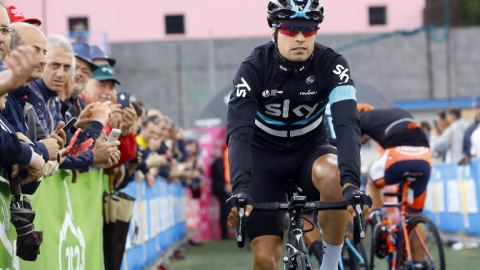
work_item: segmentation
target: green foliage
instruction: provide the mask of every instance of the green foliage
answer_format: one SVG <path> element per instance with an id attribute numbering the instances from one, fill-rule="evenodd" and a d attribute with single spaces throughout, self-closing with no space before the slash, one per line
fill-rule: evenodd
<path id="1" fill-rule="evenodd" d="M 459 26 L 467 26 L 480 25 L 480 0 L 448 0 L 450 4 L 451 10 L 450 8 L 450 13 L 452 18 L 457 18 L 455 24 L 457 24 L 457 22 Z M 435 9 L 434 13 L 440 12 L 444 13 L 443 8 L 447 1 L 447 0 L 426 0 L 426 5 L 434 5 L 439 9 Z"/>
<path id="2" fill-rule="evenodd" d="M 478 0 L 457 0 L 458 10 L 459 14 L 459 25 L 461 26 L 465 26 L 480 25 L 480 1 Z"/>

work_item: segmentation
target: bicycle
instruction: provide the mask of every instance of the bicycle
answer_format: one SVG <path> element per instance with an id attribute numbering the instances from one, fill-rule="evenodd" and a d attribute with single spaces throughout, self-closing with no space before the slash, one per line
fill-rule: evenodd
<path id="1" fill-rule="evenodd" d="M 303 213 L 313 211 L 338 210 L 343 210 L 347 209 L 347 204 L 343 201 L 336 202 L 314 201 L 307 201 L 305 196 L 299 196 L 294 194 L 299 188 L 294 185 L 287 185 L 287 202 L 253 203 L 253 211 L 282 211 L 288 213 L 290 220 L 289 222 L 288 237 L 286 245 L 288 255 L 283 258 L 285 269 L 290 270 L 313 270 L 308 257 L 305 243 L 303 238 L 303 234 L 308 232 L 314 228 L 313 222 L 301 216 Z M 363 229 L 363 219 L 361 201 L 360 196 L 355 196 L 355 206 L 356 216 L 354 219 L 354 243 L 359 243 L 361 239 L 365 237 Z M 245 225 L 246 219 L 244 214 L 246 205 L 245 199 L 238 199 L 239 221 L 237 224 L 237 246 L 242 249 L 245 244 Z M 312 225 L 312 229 L 303 231 L 304 220 L 308 222 Z"/>
<path id="2" fill-rule="evenodd" d="M 407 211 L 407 200 L 413 199 L 413 190 L 409 189 L 409 185 L 418 179 L 422 174 L 414 172 L 406 172 L 402 177 L 403 183 L 399 192 L 385 192 L 383 196 L 397 197 L 400 203 L 394 203 L 384 204 L 384 208 L 389 207 L 398 207 L 400 214 L 400 221 L 394 225 L 389 219 L 384 218 L 381 223 L 376 226 L 384 226 L 388 234 L 386 238 L 386 246 L 375 247 L 375 232 L 373 226 L 369 226 L 372 220 L 370 216 L 365 223 L 365 232 L 367 233 L 369 227 L 371 228 L 370 233 L 370 269 L 374 269 L 374 261 L 375 257 L 386 258 L 388 269 L 393 270 L 422 269 L 434 269 L 445 270 L 445 258 L 440 236 L 436 227 L 430 219 L 422 214 L 418 215 L 410 216 Z M 423 260 L 421 268 L 415 268 L 414 262 L 412 256 L 412 241 L 416 244 L 418 252 L 423 253 Z M 375 248 L 382 248 L 381 256 L 377 256 L 374 252 Z"/>

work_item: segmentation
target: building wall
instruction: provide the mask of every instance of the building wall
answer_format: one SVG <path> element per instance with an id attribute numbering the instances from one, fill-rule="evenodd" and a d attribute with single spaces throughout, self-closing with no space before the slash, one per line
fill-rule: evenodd
<path id="1" fill-rule="evenodd" d="M 143 0 L 137 1 L 115 0 L 84 0 L 80 1 L 66 0 L 6 0 L 7 4 L 13 4 L 18 8 L 28 17 L 36 17 L 43 21 L 42 29 L 48 34 L 61 34 L 66 35 L 68 31 L 68 18 L 75 17 L 89 17 L 89 27 L 92 33 L 92 41 L 98 43 L 140 41 L 201 39 L 212 38 L 217 39 L 251 37 L 260 37 L 270 34 L 266 22 L 266 12 L 267 0 L 246 0 L 240 1 L 226 0 L 178 0 L 174 1 L 158 0 Z M 323 0 L 323 4 L 325 8 L 325 21 L 322 25 L 322 32 L 327 34 L 368 33 L 386 32 L 401 29 L 413 29 L 422 25 L 422 12 L 425 5 L 425 0 Z M 185 18 L 185 35 L 165 35 L 165 15 L 175 15 L 183 14 Z M 368 6 L 387 6 L 387 24 L 383 26 L 369 26 Z"/>

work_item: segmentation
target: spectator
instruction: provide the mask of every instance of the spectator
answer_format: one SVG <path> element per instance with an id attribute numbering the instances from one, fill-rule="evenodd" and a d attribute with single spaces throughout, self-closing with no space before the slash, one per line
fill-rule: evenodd
<path id="1" fill-rule="evenodd" d="M 47 38 L 47 50 L 46 59 L 47 63 L 40 79 L 34 81 L 29 83 L 29 86 L 37 96 L 44 100 L 44 103 L 40 104 L 32 104 L 43 127 L 46 133 L 52 133 L 54 129 L 63 118 L 61 111 L 61 103 L 58 95 L 65 87 L 70 70 L 72 66 L 72 60 L 74 55 L 72 46 L 65 37 L 57 35 L 52 35 Z"/>
<path id="2" fill-rule="evenodd" d="M 124 109 L 121 109 L 120 104 L 112 104 L 110 107 L 110 116 L 107 123 L 104 128 L 107 134 L 110 134 L 111 129 L 116 128 L 121 129 L 121 136 L 119 137 L 120 145 L 120 160 L 113 168 L 117 167 L 131 160 L 137 156 L 136 142 L 132 130 L 137 118 L 135 110 L 132 105 Z M 103 102 L 115 100 L 114 90 L 116 84 L 121 84 L 115 77 L 114 71 L 112 67 L 108 65 L 99 65 L 97 70 L 94 71 L 84 90 L 78 96 L 88 105 L 97 102 Z"/>
<path id="3" fill-rule="evenodd" d="M 3 116 L 0 115 L 0 163 L 2 174 L 7 180 L 18 175 L 18 164 L 28 171 L 28 177 L 22 180 L 22 185 L 40 180 L 43 172 L 44 160 L 38 153 L 36 153 L 28 143 L 20 141 L 17 136 L 14 129 Z M 26 46 L 20 46 L 11 52 L 11 58 L 7 61 L 13 68 L 6 71 L 4 67 L 0 73 L 0 112 L 4 109 L 7 96 L 7 93 L 25 84 L 37 65 L 34 49 Z M 3 4 L 0 4 L 0 26 L 8 28 L 9 31 L 0 35 L 0 61 L 3 61 L 5 57 L 10 51 L 11 38 L 14 32 L 14 28 L 10 28 L 10 21 L 6 10 Z M 12 170 L 13 166 L 17 169 Z"/>
<path id="4" fill-rule="evenodd" d="M 431 148 L 432 154 L 432 160 L 436 163 L 441 162 L 445 162 L 446 151 L 437 151 L 433 148 L 432 144 L 444 131 L 448 126 L 448 123 L 446 119 L 446 110 L 442 109 L 436 112 L 434 120 L 434 128 L 431 130 L 429 138 L 429 144 Z"/>
<path id="5" fill-rule="evenodd" d="M 465 164 L 469 163 L 472 157 L 479 158 L 480 156 L 480 131 L 479 127 L 480 121 L 480 96 L 475 96 L 473 99 L 472 106 L 475 118 L 473 123 L 466 129 L 463 141 L 463 158 L 462 163 Z"/>
<path id="6" fill-rule="evenodd" d="M 155 172 L 149 169 L 167 165 L 168 161 L 165 155 L 159 155 L 157 152 L 160 147 L 161 141 L 160 125 L 162 121 L 158 116 L 150 116 L 143 122 L 141 131 L 136 137 L 136 141 L 138 146 L 142 153 L 142 160 L 139 168 L 143 173 L 149 187 L 153 185 L 156 176 Z"/>
<path id="7" fill-rule="evenodd" d="M 107 64 L 111 66 L 112 67 L 114 67 L 116 63 L 116 60 L 108 57 L 108 55 L 101 50 L 98 46 L 94 45 L 93 44 L 90 48 L 91 55 L 94 63 L 99 65 L 102 64 Z"/>
<path id="8" fill-rule="evenodd" d="M 461 110 L 454 108 L 450 108 L 447 112 L 446 118 L 448 123 L 448 127 L 443 131 L 441 135 L 432 142 L 431 147 L 434 151 L 439 152 L 446 151 L 445 162 L 459 162 L 463 157 L 463 140 L 466 128 L 467 128 L 468 124 L 465 120 L 461 119 Z"/>
<path id="9" fill-rule="evenodd" d="M 141 130 L 142 124 L 143 122 L 146 118 L 146 109 L 142 102 L 138 101 L 133 101 L 132 104 L 136 112 L 137 116 L 137 120 L 135 128 L 133 130 L 135 135 L 138 135 Z"/>
<path id="10" fill-rule="evenodd" d="M 445 110 L 441 109 L 443 110 L 438 110 L 435 116 L 435 120 L 434 120 L 436 132 L 438 136 L 442 135 L 442 134 L 449 125 L 449 123 L 446 116 L 447 114 L 447 110 Z"/>
<path id="11" fill-rule="evenodd" d="M 19 165 L 21 165 L 21 169 L 26 169 L 28 173 L 28 176 L 22 180 L 22 185 L 27 185 L 31 189 L 25 190 L 22 186 L 22 192 L 29 194 L 33 193 L 38 185 L 37 181 L 40 181 L 43 172 L 44 162 L 43 158 L 37 153 L 36 153 L 28 143 L 20 141 L 13 129 L 9 124 L 7 120 L 0 115 L 0 166 L 1 164 L 0 171 L 3 178 L 10 179 L 17 176 L 19 172 Z M 8 94 L 0 95 L 0 111 L 4 109 L 6 100 Z M 13 166 L 17 166 L 17 169 L 13 169 Z M 31 184 L 29 184 L 33 182 L 33 188 Z"/>
<path id="12" fill-rule="evenodd" d="M 11 37 L 12 37 L 14 33 L 15 32 L 11 31 L 6 35 L 1 35 L 2 39 L 0 43 L 0 50 L 1 48 L 0 56 L 0 62 L 1 60 L 2 61 L 8 53 L 10 48 Z M 1 7 L 2 7 L 0 11 L 0 18 L 2 25 L 0 26 L 9 27 L 11 22 L 10 23 L 9 17 L 6 10 L 4 4 L 2 3 L 4 2 L 0 3 Z M 2 62 L 1 62 L 0 63 L 0 71 L 2 71 L 6 69 Z M 7 16 L 3 15 L 7 14 Z"/>
<path id="13" fill-rule="evenodd" d="M 75 77 L 73 87 L 73 91 L 70 98 L 65 102 L 72 117 L 78 118 L 81 112 L 86 106 L 78 96 L 85 88 L 92 74 L 98 67 L 92 61 L 90 53 L 90 46 L 85 43 L 73 43 L 72 46 L 74 51 L 75 61 L 75 72 L 74 70 Z"/>
<path id="14" fill-rule="evenodd" d="M 85 90 L 81 93 L 79 95 L 87 105 L 93 102 L 100 102 L 111 101 L 115 98 L 114 94 L 115 84 L 121 85 L 120 83 L 115 77 L 114 71 L 112 67 L 108 65 L 100 65 L 98 70 L 93 73 L 85 88 Z"/>
<path id="15" fill-rule="evenodd" d="M 39 98 L 41 102 L 32 103 L 44 130 L 49 133 L 52 133 L 52 127 L 58 125 L 63 119 L 60 100 L 58 96 L 60 92 L 65 90 L 67 81 L 70 76 L 74 58 L 73 48 L 66 38 L 61 36 L 49 36 L 47 39 L 47 51 L 46 58 L 47 62 L 41 78 L 32 82 L 28 85 Z M 117 156 L 121 156 L 116 148 L 117 142 L 105 143 L 105 138 L 100 136 L 100 132 L 108 115 L 107 111 L 99 105 L 89 108 L 90 117 L 86 127 L 91 127 L 87 133 L 94 139 L 99 138 L 92 149 L 78 156 L 78 158 L 68 157 L 60 167 L 64 169 L 88 169 L 89 166 L 94 165 L 98 167 L 107 168 L 118 162 Z"/>
<path id="16" fill-rule="evenodd" d="M 10 92 L 15 89 L 23 85 L 29 77 L 32 71 L 36 66 L 36 58 L 33 49 L 29 48 L 19 48 L 14 52 L 12 54 L 11 63 L 12 69 L 6 70 L 5 66 L 0 62 L 0 71 L 2 71 L 0 77 L 0 96 Z M 3 61 L 5 57 L 10 51 L 11 39 L 14 34 L 14 29 L 10 27 L 10 21 L 6 10 L 3 4 L 0 3 L 0 25 L 8 30 L 0 34 L 0 61 Z"/>
<path id="17" fill-rule="evenodd" d="M 425 134 L 427 138 L 427 140 L 428 140 L 430 136 L 431 128 L 430 124 L 426 121 L 421 121 L 420 124 L 421 128 Z"/>
<path id="18" fill-rule="evenodd" d="M 55 134 L 60 131 L 64 123 L 59 124 L 54 131 L 48 136 L 54 139 L 46 139 L 47 135 L 44 130 L 35 112 L 32 108 L 32 104 L 44 102 L 43 100 L 34 94 L 27 84 L 18 88 L 10 94 L 5 109 L 2 113 L 7 120 L 12 126 L 16 132 L 20 132 L 26 135 L 27 138 L 35 144 L 46 161 L 56 161 L 59 148 L 63 148 L 65 138 L 61 138 Z M 46 62 L 45 58 L 47 39 L 40 29 L 27 23 L 20 22 L 11 24 L 16 32 L 15 36 L 11 44 L 11 48 L 15 49 L 22 45 L 31 47 L 35 49 L 37 62 L 36 67 L 30 75 L 27 82 L 40 78 Z M 6 64 L 8 68 L 12 68 L 9 61 L 11 53 L 6 56 Z"/>

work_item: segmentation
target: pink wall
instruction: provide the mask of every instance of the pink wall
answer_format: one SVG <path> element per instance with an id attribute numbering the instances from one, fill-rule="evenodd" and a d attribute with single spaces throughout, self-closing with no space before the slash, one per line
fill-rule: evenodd
<path id="1" fill-rule="evenodd" d="M 266 23 L 266 8 L 267 0 L 178 0 L 174 1 L 160 0 L 138 1 L 114 0 L 7 0 L 7 4 L 14 4 L 28 17 L 36 17 L 44 21 L 43 30 L 48 34 L 68 34 L 68 17 L 88 16 L 90 26 L 93 36 L 93 43 L 107 33 L 110 42 L 192 39 L 254 37 L 260 37 L 269 35 L 269 30 Z M 326 17 L 320 33 L 329 34 L 365 33 L 387 32 L 400 29 L 411 30 L 422 25 L 422 12 L 426 0 L 322 0 L 323 4 L 326 10 Z M 164 15 L 185 14 L 186 35 L 165 35 Z M 382 5 L 387 6 L 387 26 L 368 26 L 368 6 Z M 43 5 L 48 19 L 44 19 Z"/>

